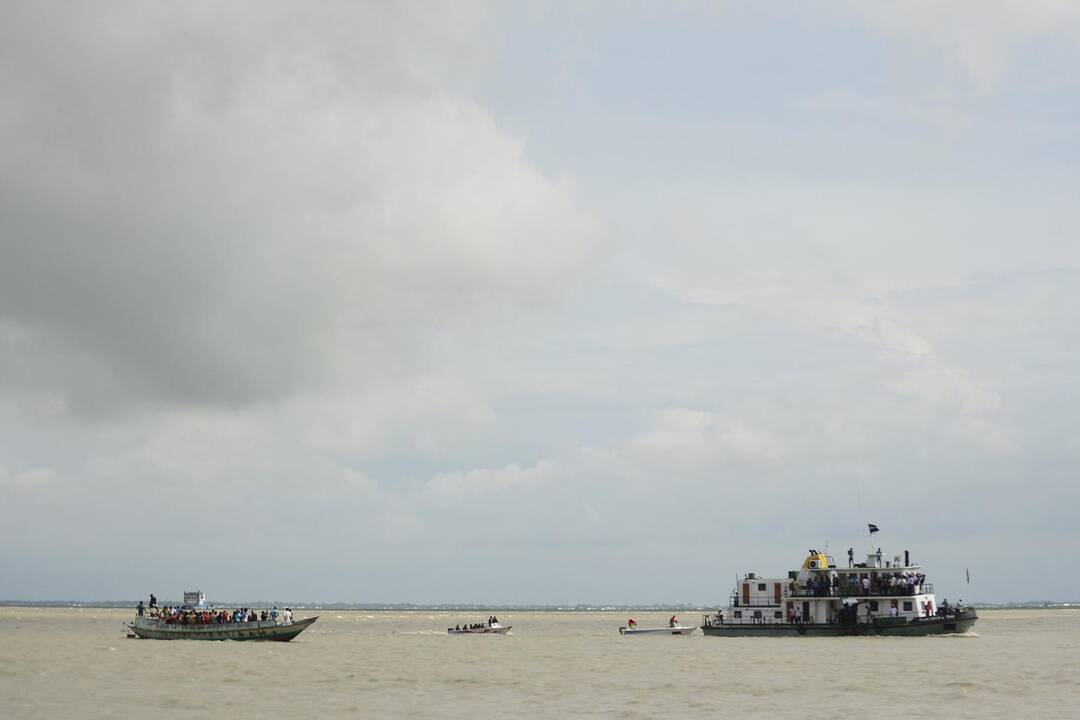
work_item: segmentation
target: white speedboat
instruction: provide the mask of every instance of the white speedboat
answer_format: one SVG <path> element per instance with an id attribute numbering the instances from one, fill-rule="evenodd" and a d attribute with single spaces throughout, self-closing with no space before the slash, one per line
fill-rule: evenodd
<path id="1" fill-rule="evenodd" d="M 506 626 L 496 623 L 478 625 L 471 627 L 458 627 L 448 628 L 448 634 L 453 635 L 462 635 L 475 634 L 479 635 L 488 634 L 504 634 L 508 633 L 512 626 Z"/>
<path id="2" fill-rule="evenodd" d="M 694 626 L 684 626 L 677 624 L 677 625 L 660 628 L 646 628 L 630 627 L 624 626 L 619 628 L 620 634 L 625 636 L 634 635 L 656 635 L 689 636 L 698 628 Z"/>

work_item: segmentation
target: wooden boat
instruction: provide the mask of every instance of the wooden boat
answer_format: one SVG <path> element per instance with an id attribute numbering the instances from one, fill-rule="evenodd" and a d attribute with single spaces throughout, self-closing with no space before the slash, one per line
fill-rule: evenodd
<path id="1" fill-rule="evenodd" d="M 313 624 L 319 618 L 318 616 L 284 624 L 273 620 L 212 624 L 171 624 L 156 618 L 140 617 L 125 625 L 135 637 L 142 639 L 175 640 L 227 640 L 272 641 L 286 642 L 291 640 Z"/>
<path id="2" fill-rule="evenodd" d="M 638 635 L 657 635 L 680 636 L 689 636 L 698 628 L 694 626 L 684 626 L 677 624 L 677 625 L 660 628 L 646 628 L 628 627 L 624 626 L 619 628 L 620 634 L 625 636 Z"/>
<path id="3" fill-rule="evenodd" d="M 498 634 L 500 635 L 508 633 L 512 626 L 504 626 L 499 623 L 493 623 L 473 628 L 448 628 L 447 632 L 451 635 L 483 635 Z"/>

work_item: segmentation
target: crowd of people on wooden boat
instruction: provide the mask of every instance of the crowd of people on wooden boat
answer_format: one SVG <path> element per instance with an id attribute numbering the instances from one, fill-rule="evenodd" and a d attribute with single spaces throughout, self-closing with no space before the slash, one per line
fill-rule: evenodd
<path id="1" fill-rule="evenodd" d="M 275 606 L 268 610 L 264 608 L 260 610 L 245 607 L 232 609 L 200 608 L 184 606 L 169 606 L 159 607 L 157 599 L 152 593 L 146 605 L 141 599 L 136 607 L 138 617 L 148 617 L 159 620 L 167 624 L 188 625 L 215 625 L 235 623 L 272 621 L 290 625 L 293 621 L 292 609 L 287 607 L 282 612 Z"/>
<path id="2" fill-rule="evenodd" d="M 475 630 L 482 629 L 486 627 L 491 627 L 498 624 L 498 618 L 494 615 L 489 617 L 485 623 L 463 623 L 459 625 L 455 625 L 453 629 L 455 631 L 470 630 Z"/>

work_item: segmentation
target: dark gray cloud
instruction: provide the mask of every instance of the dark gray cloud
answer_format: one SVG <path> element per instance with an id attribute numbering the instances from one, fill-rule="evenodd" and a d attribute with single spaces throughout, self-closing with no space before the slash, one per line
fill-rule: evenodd
<path id="1" fill-rule="evenodd" d="M 72 8 L 72 12 L 26 3 L 5 26 L 2 122 L 0 315 L 20 338 L 7 347 L 8 381 L 33 382 L 92 414 L 134 400 L 231 404 L 276 399 L 321 384 L 376 377 L 406 361 L 419 333 L 436 327 L 458 308 L 491 301 L 512 303 L 544 292 L 552 274 L 572 270 L 588 226 L 560 189 L 523 165 L 517 145 L 469 100 L 445 93 L 443 57 L 470 56 L 461 34 L 478 24 L 472 10 L 438 18 L 414 8 L 323 6 L 314 11 L 277 4 L 199 8 L 167 5 Z M 19 349 L 35 352 L 36 374 Z"/>

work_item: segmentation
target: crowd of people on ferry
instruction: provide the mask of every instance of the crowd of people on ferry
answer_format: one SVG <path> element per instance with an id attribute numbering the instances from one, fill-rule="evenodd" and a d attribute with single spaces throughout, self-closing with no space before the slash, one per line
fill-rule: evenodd
<path id="1" fill-rule="evenodd" d="M 159 620 L 170 625 L 218 625 L 251 622 L 262 622 L 271 621 L 290 625 L 293 621 L 293 614 L 291 608 L 286 608 L 282 612 L 275 606 L 270 609 L 257 610 L 247 607 L 232 609 L 198 608 L 182 606 L 169 606 L 159 607 L 157 599 L 152 593 L 146 605 L 141 599 L 136 607 L 138 617 L 148 617 Z"/>
<path id="2" fill-rule="evenodd" d="M 879 596 L 916 595 L 921 594 L 926 575 L 912 571 L 898 571 L 896 572 L 878 572 L 868 573 L 861 577 L 855 574 L 840 574 L 833 572 L 812 575 L 807 579 L 803 588 L 798 587 L 798 583 L 793 583 L 792 594 L 798 596 L 828 597 L 833 596 Z"/>

